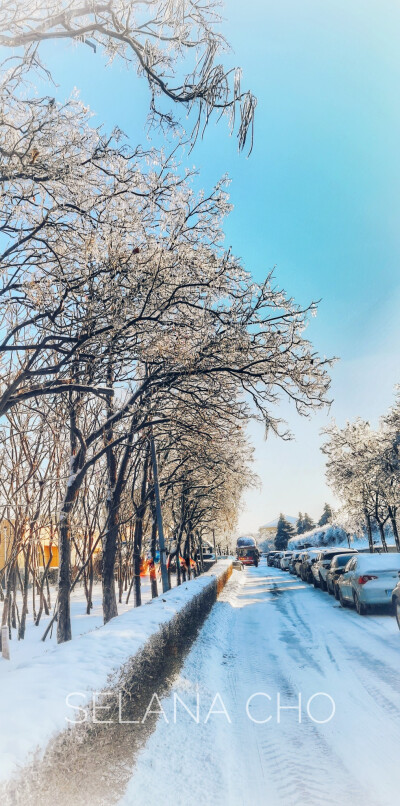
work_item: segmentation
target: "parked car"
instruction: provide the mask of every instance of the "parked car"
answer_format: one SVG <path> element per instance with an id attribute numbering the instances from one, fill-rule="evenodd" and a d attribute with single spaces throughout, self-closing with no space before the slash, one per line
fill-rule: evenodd
<path id="1" fill-rule="evenodd" d="M 311 568 L 312 564 L 316 562 L 320 549 L 307 549 L 302 556 L 301 564 L 300 569 L 300 576 L 303 581 L 310 583 L 312 582 L 312 573 Z"/>
<path id="2" fill-rule="evenodd" d="M 303 549 L 298 553 L 297 558 L 294 564 L 295 570 L 295 574 L 300 577 L 301 575 L 301 566 L 303 558 L 303 556 L 306 552 L 307 551 Z"/>
<path id="3" fill-rule="evenodd" d="M 279 552 L 276 551 L 270 551 L 267 555 L 267 565 L 269 566 L 273 566 L 273 563 L 275 555 Z"/>
<path id="4" fill-rule="evenodd" d="M 338 600 L 339 596 L 339 592 L 337 583 L 339 578 L 344 572 L 346 566 L 349 560 L 353 557 L 355 552 L 349 553 L 342 552 L 344 553 L 337 554 L 332 560 L 326 574 L 326 582 L 328 593 L 335 596 Z"/>
<path id="5" fill-rule="evenodd" d="M 333 559 L 340 554 L 344 554 L 351 555 L 357 552 L 353 549 L 335 548 L 330 548 L 328 549 L 324 549 L 320 551 L 315 562 L 311 565 L 312 576 L 312 580 L 315 587 L 319 587 L 326 592 L 327 589 L 326 576 Z"/>
<path id="6" fill-rule="evenodd" d="M 216 558 L 215 555 L 213 546 L 207 541 L 203 540 L 201 548 L 203 558 L 203 562 L 214 562 Z M 200 550 L 196 551 L 196 558 L 199 562 L 201 558 Z"/>
<path id="7" fill-rule="evenodd" d="M 284 551 L 280 561 L 280 566 L 281 570 L 288 571 L 290 559 L 291 559 L 292 553 L 291 551 Z"/>
<path id="8" fill-rule="evenodd" d="M 400 578 L 396 585 L 396 586 L 392 592 L 392 599 L 393 611 L 396 618 L 399 629 L 400 629 Z"/>
<path id="9" fill-rule="evenodd" d="M 342 575 L 338 578 L 339 599 L 342 606 L 354 605 L 360 615 L 365 615 L 369 606 L 390 605 L 392 601 L 393 590 L 399 578 L 400 566 L 400 553 L 394 553 L 376 554 L 366 553 L 356 555 L 349 560 Z"/>
<path id="10" fill-rule="evenodd" d="M 289 573 L 294 574 L 295 574 L 295 562 L 299 554 L 299 551 L 293 551 L 289 560 L 288 569 Z"/>
<path id="11" fill-rule="evenodd" d="M 274 557 L 273 562 L 274 567 L 279 568 L 280 568 L 280 562 L 284 552 L 277 552 Z"/>

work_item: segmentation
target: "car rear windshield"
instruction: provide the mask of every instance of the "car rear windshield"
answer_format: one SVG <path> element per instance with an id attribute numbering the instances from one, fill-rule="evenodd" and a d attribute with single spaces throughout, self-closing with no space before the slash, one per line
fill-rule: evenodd
<path id="1" fill-rule="evenodd" d="M 341 567 L 346 565 L 348 561 L 352 558 L 352 554 L 347 554 L 342 555 L 337 555 L 334 560 L 332 564 L 336 567 Z"/>

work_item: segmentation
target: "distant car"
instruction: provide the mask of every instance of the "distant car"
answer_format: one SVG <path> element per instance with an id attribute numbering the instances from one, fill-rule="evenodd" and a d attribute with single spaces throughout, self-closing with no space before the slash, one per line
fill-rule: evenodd
<path id="1" fill-rule="evenodd" d="M 213 547 L 207 541 L 203 541 L 201 547 L 203 562 L 212 562 L 216 559 Z M 196 560 L 200 561 L 201 557 L 199 549 L 196 553 Z"/>
<path id="2" fill-rule="evenodd" d="M 282 556 L 280 560 L 280 566 L 281 570 L 288 571 L 289 569 L 289 563 L 292 555 L 292 551 L 285 551 Z"/>
<path id="3" fill-rule="evenodd" d="M 338 579 L 339 599 L 342 606 L 354 605 L 360 615 L 365 615 L 368 607 L 373 606 L 392 604 L 393 591 L 399 579 L 400 565 L 400 553 L 393 553 L 377 554 L 366 553 L 356 555 L 349 560 L 343 573 Z"/>
<path id="4" fill-rule="evenodd" d="M 328 593 L 335 596 L 338 600 L 339 596 L 338 586 L 337 583 L 339 578 L 343 573 L 348 562 L 354 555 L 355 551 L 351 553 L 342 553 L 335 555 L 331 562 L 326 574 L 326 582 Z"/>
<path id="5" fill-rule="evenodd" d="M 320 551 L 315 562 L 311 567 L 312 575 L 313 579 L 312 580 L 315 587 L 319 587 L 326 592 L 327 586 L 326 577 L 332 561 L 334 558 L 340 554 L 347 554 L 347 555 L 356 553 L 356 550 L 340 548 L 332 548 L 328 549 L 324 549 Z"/>
<path id="6" fill-rule="evenodd" d="M 320 552 L 320 549 L 307 549 L 302 556 L 300 570 L 300 576 L 303 581 L 310 583 L 312 582 L 312 572 L 311 567 L 313 563 L 315 563 Z"/>
<path id="7" fill-rule="evenodd" d="M 393 611 L 396 618 L 399 629 L 400 629 L 400 578 L 392 592 L 392 599 Z"/>
<path id="8" fill-rule="evenodd" d="M 275 551 L 270 551 L 267 555 L 267 565 L 269 566 L 273 566 L 273 562 L 275 555 L 279 552 Z"/>

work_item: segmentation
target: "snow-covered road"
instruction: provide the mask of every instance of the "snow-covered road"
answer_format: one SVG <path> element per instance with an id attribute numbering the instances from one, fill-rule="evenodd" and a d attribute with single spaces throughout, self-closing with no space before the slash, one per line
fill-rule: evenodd
<path id="1" fill-rule="evenodd" d="M 130 783 L 119 806 L 132 806 L 226 804 L 230 806 L 319 806 L 323 804 L 347 806 L 387 806 L 397 802 L 400 790 L 400 636 L 395 620 L 386 614 L 361 617 L 354 612 L 342 609 L 333 598 L 262 562 L 258 568 L 235 572 L 202 629 L 167 697 L 161 700 L 163 711 L 155 730 L 140 753 Z M 199 702 L 199 722 L 186 711 L 182 701 L 196 717 L 196 696 Z M 286 711 L 283 706 L 296 706 Z"/>

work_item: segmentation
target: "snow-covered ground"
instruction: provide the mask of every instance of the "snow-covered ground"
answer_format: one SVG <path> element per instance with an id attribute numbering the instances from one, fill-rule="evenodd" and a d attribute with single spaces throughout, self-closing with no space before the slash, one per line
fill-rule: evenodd
<path id="1" fill-rule="evenodd" d="M 0 686 L 3 675 L 8 675 L 12 669 L 18 668 L 22 664 L 28 663 L 30 659 L 45 654 L 56 646 L 56 624 L 44 643 L 41 639 L 53 613 L 48 616 L 43 615 L 38 626 L 34 624 L 32 609 L 31 593 L 30 592 L 29 605 L 29 611 L 27 617 L 25 639 L 18 641 L 16 629 L 12 631 L 13 635 L 10 644 L 10 662 L 3 661 L 0 654 Z M 86 600 L 83 585 L 77 586 L 71 594 L 71 620 L 73 637 L 87 633 L 96 629 L 103 624 L 101 583 L 94 584 L 92 597 L 93 605 L 89 616 L 86 612 Z M 143 578 L 141 582 L 143 604 L 151 599 L 151 590 L 149 578 Z M 125 602 L 126 594 L 124 594 L 123 601 L 118 607 L 119 615 L 134 608 L 134 599 L 132 591 L 128 606 Z M 52 586 L 51 591 L 52 603 L 56 598 L 56 589 Z M 21 597 L 19 591 L 17 599 L 18 606 L 21 610 Z"/>
<path id="2" fill-rule="evenodd" d="M 106 685 L 111 674 L 118 672 L 122 665 L 139 651 L 154 633 L 184 607 L 188 601 L 210 583 L 214 570 L 221 572 L 230 565 L 230 560 L 220 560 L 213 569 L 200 577 L 175 588 L 151 601 L 148 589 L 148 603 L 137 609 L 131 607 L 106 625 L 102 624 L 99 590 L 95 590 L 93 615 L 86 617 L 84 598 L 79 592 L 74 594 L 72 605 L 73 641 L 60 645 L 55 644 L 55 637 L 44 645 L 40 640 L 47 620 L 37 628 L 29 623 L 26 641 L 11 641 L 11 661 L 0 659 L 0 782 L 11 776 L 39 748 L 43 752 L 49 739 L 67 726 L 67 718 L 72 719 L 77 713 L 67 705 L 66 698 L 72 692 L 79 692 L 79 697 L 72 702 L 82 706 L 90 700 L 93 691 L 100 692 Z"/>
<path id="3" fill-rule="evenodd" d="M 161 700 L 162 711 L 155 730 L 139 755 L 129 785 L 118 806 L 180 806 L 226 806 L 339 806 L 391 806 L 398 801 L 400 786 L 400 635 L 394 618 L 384 613 L 361 617 L 351 610 L 344 610 L 332 597 L 263 562 L 258 567 L 235 573 L 204 625 L 169 695 Z M 195 721 L 178 699 L 177 695 L 196 717 L 196 695 L 199 699 L 199 721 Z M 281 707 L 291 706 L 293 710 L 278 710 L 279 698 Z"/>

